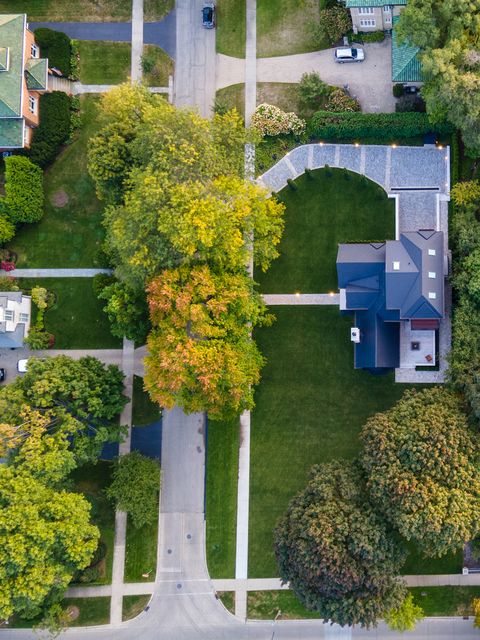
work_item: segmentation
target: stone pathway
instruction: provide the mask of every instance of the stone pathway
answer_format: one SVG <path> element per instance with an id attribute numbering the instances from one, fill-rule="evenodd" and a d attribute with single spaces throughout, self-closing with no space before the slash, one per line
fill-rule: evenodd
<path id="1" fill-rule="evenodd" d="M 134 83 L 142 81 L 143 72 L 141 63 L 141 59 L 143 52 L 143 0 L 133 0 L 132 7 L 132 25 L 131 48 L 131 82 Z"/>
<path id="2" fill-rule="evenodd" d="M 339 294 L 332 293 L 314 294 L 264 294 L 263 298 L 266 304 L 270 306 L 287 305 L 339 305 L 340 301 Z"/>
<path id="3" fill-rule="evenodd" d="M 118 85 L 91 85 L 83 84 L 79 82 L 72 83 L 72 91 L 73 95 L 94 94 L 105 93 L 109 91 Z M 153 93 L 164 94 L 170 94 L 171 90 L 170 84 L 169 82 L 169 86 L 163 87 L 148 87 L 149 91 Z"/>
<path id="4" fill-rule="evenodd" d="M 34 268 L 19 268 L 9 272 L 4 272 L 7 275 L 18 278 L 91 278 L 98 274 L 112 274 L 112 269 L 80 268 L 70 269 L 56 268 L 52 269 Z"/>

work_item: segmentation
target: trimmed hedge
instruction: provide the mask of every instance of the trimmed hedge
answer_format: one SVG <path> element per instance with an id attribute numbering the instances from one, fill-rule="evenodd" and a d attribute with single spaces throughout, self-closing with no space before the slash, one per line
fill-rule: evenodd
<path id="1" fill-rule="evenodd" d="M 40 98 L 40 124 L 34 131 L 31 145 L 27 153 L 31 160 L 42 167 L 46 166 L 54 160 L 61 146 L 69 139 L 71 130 L 71 109 L 72 101 L 71 97 L 62 92 L 56 91 L 51 93 L 45 94 Z"/>
<path id="2" fill-rule="evenodd" d="M 41 169 L 27 158 L 23 156 L 10 156 L 5 159 L 5 204 L 7 208 L 9 218 L 13 223 L 36 222 L 42 218 L 43 214 L 44 193 L 43 190 L 43 173 Z"/>
<path id="3" fill-rule="evenodd" d="M 409 138 L 434 131 L 439 134 L 449 134 L 454 131 L 454 127 L 448 123 L 432 124 L 425 113 L 408 112 L 400 113 L 359 113 L 355 112 L 335 113 L 319 111 L 314 114 L 309 123 L 308 133 L 313 138 L 343 140 L 344 139 L 393 138 Z"/>
<path id="4" fill-rule="evenodd" d="M 59 69 L 67 78 L 71 73 L 71 66 L 72 48 L 70 38 L 64 33 L 46 28 L 37 28 L 34 33 L 36 42 L 40 48 L 42 57 L 48 58 L 50 68 L 54 67 Z"/>

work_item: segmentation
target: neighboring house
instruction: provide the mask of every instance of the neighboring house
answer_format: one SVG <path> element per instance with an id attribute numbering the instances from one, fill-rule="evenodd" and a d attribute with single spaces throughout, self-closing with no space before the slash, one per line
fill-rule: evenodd
<path id="1" fill-rule="evenodd" d="M 350 11 L 354 33 L 360 32 L 383 31 L 391 31 L 393 27 L 393 22 L 394 18 L 399 16 L 401 9 L 407 4 L 407 0 L 391 0 L 387 2 L 386 0 L 345 0 L 345 5 Z"/>
<path id="2" fill-rule="evenodd" d="M 28 28 L 25 14 L 0 15 L 0 150 L 16 149 L 29 146 L 32 135 L 32 130 L 39 125 L 39 100 L 41 93 L 47 91 L 48 81 L 48 60 L 40 58 L 40 50 L 35 42 L 34 35 Z"/>
<path id="3" fill-rule="evenodd" d="M 24 338 L 28 336 L 31 318 L 31 297 L 24 295 L 21 291 L 15 292 L 0 292 L 0 348 L 18 348 L 23 346 Z"/>
<path id="4" fill-rule="evenodd" d="M 351 338 L 354 343 L 354 367 L 360 369 L 367 369 L 373 372 L 397 368 L 411 368 L 436 365 L 436 335 L 445 312 L 444 307 L 444 283 L 447 267 L 444 245 L 444 235 L 442 231 L 422 230 L 401 233 L 399 240 L 380 243 L 340 244 L 337 257 L 337 270 L 340 293 L 340 311 L 354 314 L 354 326 L 351 331 Z"/>
<path id="5" fill-rule="evenodd" d="M 392 47 L 392 81 L 396 83 L 418 83 L 423 82 L 424 78 L 422 72 L 421 64 L 418 55 L 420 48 L 405 43 L 400 45 L 397 40 L 395 26 L 398 21 L 398 17 L 393 18 Z"/>

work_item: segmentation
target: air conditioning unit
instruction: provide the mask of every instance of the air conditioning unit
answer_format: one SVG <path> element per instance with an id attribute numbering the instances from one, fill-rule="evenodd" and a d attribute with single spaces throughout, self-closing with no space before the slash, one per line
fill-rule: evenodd
<path id="1" fill-rule="evenodd" d="M 355 327 L 354 327 L 352 328 L 351 329 L 351 341 L 355 343 L 360 343 L 361 339 L 360 333 L 360 329 Z"/>

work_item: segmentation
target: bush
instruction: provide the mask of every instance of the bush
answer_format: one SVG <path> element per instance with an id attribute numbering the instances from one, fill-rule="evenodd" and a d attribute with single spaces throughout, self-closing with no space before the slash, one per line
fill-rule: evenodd
<path id="1" fill-rule="evenodd" d="M 404 88 L 403 84 L 399 83 L 397 83 L 393 85 L 392 92 L 394 97 L 399 98 L 404 95 Z"/>
<path id="2" fill-rule="evenodd" d="M 0 291 L 4 292 L 15 291 L 19 291 L 20 289 L 18 282 L 14 277 L 8 276 L 0 276 Z"/>
<path id="3" fill-rule="evenodd" d="M 94 566 L 86 568 L 80 575 L 78 580 L 82 583 L 92 583 L 98 581 L 100 577 L 100 569 Z"/>
<path id="4" fill-rule="evenodd" d="M 24 342 L 30 349 L 35 350 L 47 349 L 52 345 L 53 337 L 52 335 L 36 327 L 30 327 L 29 333 Z"/>
<path id="5" fill-rule="evenodd" d="M 8 218 L 6 214 L 0 214 L 0 245 L 10 241 L 14 237 L 15 233 L 15 226 Z"/>
<path id="6" fill-rule="evenodd" d="M 40 286 L 36 286 L 32 288 L 31 293 L 32 302 L 37 306 L 39 310 L 45 310 L 48 305 L 48 292 L 46 288 Z"/>
<path id="7" fill-rule="evenodd" d="M 77 40 L 71 40 L 71 48 L 70 69 L 69 78 L 72 80 L 78 80 L 80 73 L 80 57 Z"/>
<path id="8" fill-rule="evenodd" d="M 66 93 L 56 91 L 40 97 L 40 124 L 34 131 L 31 146 L 27 153 L 31 160 L 44 167 L 53 162 L 61 146 L 69 139 L 71 132 L 71 99 Z"/>
<path id="9" fill-rule="evenodd" d="M 385 38 L 385 33 L 382 31 L 375 31 L 373 32 L 362 32 L 358 33 L 359 38 L 365 43 L 383 42 Z"/>
<path id="10" fill-rule="evenodd" d="M 50 68 L 54 67 L 60 70 L 64 76 L 70 76 L 71 72 L 71 60 L 72 50 L 70 38 L 66 34 L 47 28 L 39 28 L 34 31 L 36 43 L 39 45 L 42 57 L 48 58 Z"/>
<path id="11" fill-rule="evenodd" d="M 356 112 L 360 111 L 360 105 L 358 100 L 347 95 L 344 90 L 337 88 L 331 91 L 328 99 L 324 107 L 324 111 L 335 112 Z"/>
<path id="12" fill-rule="evenodd" d="M 294 191 L 298 190 L 298 186 L 295 182 L 294 180 L 289 178 L 288 180 L 287 178 L 287 183 L 290 189 Z"/>
<path id="13" fill-rule="evenodd" d="M 419 96 L 413 95 L 402 95 L 398 100 L 395 106 L 396 112 L 400 113 L 409 112 L 415 112 L 424 113 L 426 109 L 425 103 L 423 99 Z"/>
<path id="14" fill-rule="evenodd" d="M 351 30 L 352 25 L 350 13 L 344 6 L 336 5 L 332 7 L 320 10 L 319 23 L 314 30 L 314 37 L 320 44 L 326 38 L 330 44 L 334 44 L 346 33 Z"/>
<path id="15" fill-rule="evenodd" d="M 44 193 L 43 190 L 43 173 L 41 169 L 27 158 L 23 156 L 10 156 L 5 159 L 5 197 L 4 202 L 7 208 L 9 217 L 12 223 L 37 222 L 42 218 L 43 214 Z"/>
<path id="16" fill-rule="evenodd" d="M 273 105 L 263 103 L 256 108 L 251 120 L 251 126 L 262 135 L 277 136 L 275 135 L 293 133 L 299 135 L 305 130 L 306 125 L 305 121 L 301 119 L 293 112 L 286 113 L 277 107 Z"/>
<path id="17" fill-rule="evenodd" d="M 318 108 L 323 99 L 327 97 L 331 91 L 331 87 L 321 79 L 317 72 L 303 74 L 297 88 L 300 103 L 305 107 Z"/>
<path id="18" fill-rule="evenodd" d="M 319 110 L 311 119 L 309 125 L 309 133 L 312 138 L 340 140 L 378 138 L 382 139 L 401 138 L 407 138 L 419 135 L 425 135 L 433 130 L 439 134 L 449 134 L 454 130 L 450 123 L 440 123 L 433 125 L 429 120 L 427 114 L 421 113 L 348 113 L 331 113 Z"/>

